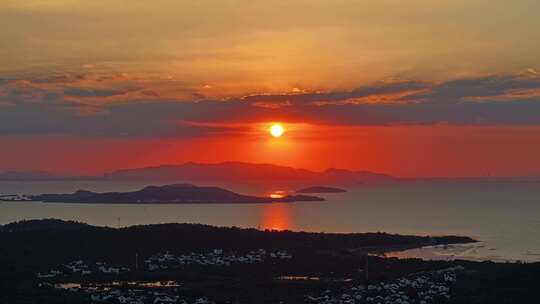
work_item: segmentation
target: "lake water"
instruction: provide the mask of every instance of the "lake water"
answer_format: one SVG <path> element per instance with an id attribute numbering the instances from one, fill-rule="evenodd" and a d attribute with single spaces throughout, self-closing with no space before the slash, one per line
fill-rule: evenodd
<path id="1" fill-rule="evenodd" d="M 120 205 L 76 204 L 48 204 L 33 202 L 0 202 L 0 224 L 26 219 L 55 218 L 80 221 L 95 225 L 116 227 L 143 224 L 179 222 L 184 223 L 200 223 L 223 226 L 253 227 L 263 229 L 284 229 L 323 232 L 382 232 L 424 235 L 441 235 L 450 234 L 471 236 L 482 242 L 472 245 L 414 250 L 393 254 L 402 257 L 419 257 L 440 259 L 459 258 L 503 261 L 507 260 L 540 261 L 540 183 L 528 182 L 513 182 L 449 181 L 441 182 L 416 181 L 371 185 L 358 185 L 344 193 L 322 194 L 328 201 L 322 202 L 310 202 L 242 205 L 238 204 L 218 205 Z M 123 191 L 139 189 L 149 183 L 73 182 L 0 182 L 0 194 L 23 194 L 72 192 L 80 188 L 95 191 Z M 220 185 L 234 191 L 247 194 L 267 195 L 280 191 L 291 191 L 287 188 L 276 186 L 269 187 L 259 186 Z"/>

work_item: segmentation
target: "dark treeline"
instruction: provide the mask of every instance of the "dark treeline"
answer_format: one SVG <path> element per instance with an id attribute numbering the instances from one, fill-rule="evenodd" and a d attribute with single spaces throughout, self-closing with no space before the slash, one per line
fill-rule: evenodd
<path id="1" fill-rule="evenodd" d="M 120 228 L 96 227 L 80 223 L 55 220 L 41 220 L 39 221 L 26 221 L 6 225 L 0 228 L 0 241 L 3 245 L 0 252 L 3 258 L 11 257 L 17 259 L 12 262 L 20 262 L 21 258 L 28 257 L 38 263 L 62 261 L 69 257 L 92 258 L 106 257 L 118 261 L 123 261 L 137 253 L 143 256 L 166 250 L 178 252 L 199 251 L 219 248 L 227 250 L 242 251 L 261 248 L 276 249 L 286 249 L 290 251 L 316 251 L 365 248 L 374 251 L 386 249 L 412 248 L 427 245 L 474 242 L 471 238 L 458 236 L 441 236 L 437 237 L 421 236 L 409 236 L 381 233 L 364 233 L 348 234 L 277 231 L 263 231 L 255 229 L 227 228 L 196 224 L 161 224 Z"/>

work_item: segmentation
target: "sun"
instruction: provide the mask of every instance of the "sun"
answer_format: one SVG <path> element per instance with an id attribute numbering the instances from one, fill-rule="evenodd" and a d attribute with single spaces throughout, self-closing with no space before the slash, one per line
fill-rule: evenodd
<path id="1" fill-rule="evenodd" d="M 271 135 L 274 137 L 281 137 L 285 131 L 285 130 L 281 124 L 277 123 L 274 124 L 273 123 L 269 130 Z"/>

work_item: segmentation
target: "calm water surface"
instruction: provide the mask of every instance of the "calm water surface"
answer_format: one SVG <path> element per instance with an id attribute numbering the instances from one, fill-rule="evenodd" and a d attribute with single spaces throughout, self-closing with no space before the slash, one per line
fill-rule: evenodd
<path id="1" fill-rule="evenodd" d="M 325 194 L 326 202 L 310 202 L 249 205 L 232 204 L 227 205 L 116 205 L 80 204 L 48 204 L 32 202 L 0 203 L 0 224 L 26 219 L 55 218 L 80 221 L 95 225 L 116 227 L 143 224 L 178 222 L 201 223 L 222 226 L 254 227 L 264 229 L 283 229 L 324 232 L 374 232 L 379 231 L 404 234 L 433 235 L 454 234 L 471 236 L 482 242 L 474 245 L 414 250 L 393 254 L 402 257 L 413 256 L 438 259 L 459 258 L 472 259 L 540 261 L 540 183 L 518 182 L 435 182 L 419 181 L 374 185 L 358 185 L 345 193 Z M 72 192 L 80 188 L 95 191 L 125 191 L 139 189 L 148 184 L 138 183 L 84 182 L 0 182 L 0 194 L 27 193 Z M 221 185 L 231 190 L 247 194 L 266 195 L 278 191 L 286 191 L 291 189 L 276 187 Z"/>

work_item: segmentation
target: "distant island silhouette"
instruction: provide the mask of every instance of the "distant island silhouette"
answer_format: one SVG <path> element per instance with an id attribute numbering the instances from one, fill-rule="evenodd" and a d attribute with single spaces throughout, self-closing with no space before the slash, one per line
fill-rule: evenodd
<path id="1" fill-rule="evenodd" d="M 99 193 L 83 190 L 79 190 L 71 194 L 45 194 L 30 196 L 26 196 L 24 200 L 30 200 L 46 202 L 67 203 L 119 203 L 123 204 L 138 203 L 150 204 L 155 203 L 180 204 L 209 204 L 213 203 L 217 204 L 230 203 L 261 203 L 284 202 L 313 201 L 324 201 L 324 199 L 316 196 L 300 195 L 290 195 L 278 198 L 252 196 L 239 194 L 219 187 L 201 187 L 190 184 L 173 184 L 161 186 L 149 186 L 137 191 L 129 192 L 113 192 Z"/>
<path id="2" fill-rule="evenodd" d="M 56 174 L 44 171 L 8 171 L 0 172 L 0 181 L 138 181 L 146 181 L 151 182 L 164 181 L 174 183 L 255 183 L 263 184 L 274 183 L 294 185 L 296 187 L 300 185 L 306 187 L 312 185 L 338 185 L 347 186 L 368 183 L 419 181 L 475 181 L 479 180 L 486 181 L 535 182 L 540 182 L 540 176 L 491 176 L 447 177 L 443 176 L 421 177 L 398 177 L 386 174 L 362 170 L 354 170 L 334 168 L 329 168 L 323 171 L 318 171 L 271 164 L 262 164 L 230 161 L 218 163 L 204 163 L 188 162 L 181 164 L 175 164 L 117 170 L 100 175 L 66 175 Z"/>
<path id="3" fill-rule="evenodd" d="M 115 171 L 98 176 L 64 176 L 40 171 L 0 172 L 0 181 L 63 181 L 78 180 L 125 181 L 170 181 L 186 183 L 217 182 L 238 182 L 261 183 L 275 182 L 311 185 L 316 184 L 351 184 L 394 181 L 399 178 L 384 174 L 365 171 L 356 171 L 331 168 L 321 172 L 304 169 L 268 164 L 258 164 L 239 162 L 203 163 L 188 162 L 183 164 L 128 169 Z"/>

